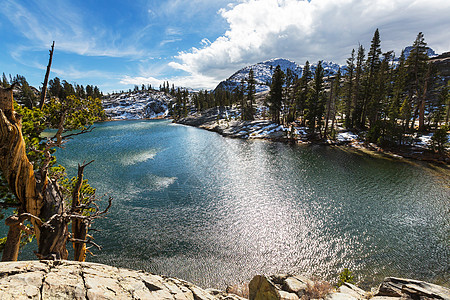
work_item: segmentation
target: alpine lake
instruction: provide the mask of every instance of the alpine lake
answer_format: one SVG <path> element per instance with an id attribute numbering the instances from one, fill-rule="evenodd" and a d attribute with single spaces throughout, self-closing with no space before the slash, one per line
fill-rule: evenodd
<path id="1" fill-rule="evenodd" d="M 97 220 L 93 223 L 95 242 L 104 248 L 100 251 L 92 249 L 96 257 L 88 256 L 86 260 L 115 266 L 143 270 L 185 279 L 201 286 L 223 288 L 227 285 L 249 281 L 254 275 L 282 273 L 303 274 L 335 282 L 343 268 L 350 268 L 362 288 L 380 283 L 385 276 L 412 278 L 450 286 L 450 178 L 448 168 L 423 163 L 379 157 L 333 147 L 292 145 L 260 140 L 244 140 L 225 138 L 215 133 L 196 128 L 174 124 L 167 120 L 141 120 L 97 123 L 93 131 L 70 140 L 63 150 L 57 150 L 58 163 L 66 167 L 70 176 L 75 176 L 78 164 L 94 160 L 85 170 L 85 177 L 103 199 L 98 205 L 105 208 L 109 196 L 113 197 L 113 203 L 107 218 Z M 34 244 L 29 244 L 18 259 L 33 259 Z"/>

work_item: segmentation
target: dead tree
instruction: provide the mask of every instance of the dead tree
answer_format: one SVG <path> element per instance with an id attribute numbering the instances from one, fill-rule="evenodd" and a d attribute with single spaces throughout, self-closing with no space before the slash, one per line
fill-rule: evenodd
<path id="1" fill-rule="evenodd" d="M 53 41 L 51 48 L 51 50 L 49 50 L 49 60 L 45 76 L 41 93 L 41 97 L 40 104 L 39 108 L 42 109 L 44 105 L 46 96 L 48 81 L 49 76 L 51 67 L 53 54 L 54 50 L 54 46 L 55 42 Z"/>
<path id="2" fill-rule="evenodd" d="M 75 243 L 84 244 L 89 243 L 96 245 L 87 238 L 87 228 L 94 219 L 100 217 L 106 213 L 111 205 L 111 198 L 106 209 L 101 212 L 95 204 L 93 199 L 86 203 L 82 204 L 78 202 L 70 210 L 66 208 L 63 194 L 56 180 L 48 177 L 49 163 L 44 163 L 40 171 L 34 170 L 34 166 L 29 160 L 26 153 L 26 147 L 22 133 L 21 117 L 16 114 L 13 107 L 13 87 L 6 89 L 0 88 L 0 166 L 12 192 L 19 203 L 18 215 L 7 219 L 6 224 L 10 227 L 2 260 L 6 261 L 17 260 L 21 234 L 24 229 L 23 222 L 28 219 L 32 225 L 32 230 L 36 237 L 38 246 L 37 255 L 39 259 L 68 259 L 68 253 L 66 243 L 70 240 Z M 53 140 L 48 140 L 43 154 L 48 160 L 50 156 L 50 148 L 57 146 L 61 146 L 63 138 L 61 136 L 64 119 L 63 116 L 57 133 Z M 77 235 L 75 239 L 68 231 L 68 224 L 74 220 L 84 222 L 86 234 L 83 234 L 84 230 L 83 226 L 73 232 L 82 233 Z M 87 216 L 83 215 L 83 210 L 92 204 L 97 208 L 95 212 Z M 79 197 L 80 187 L 73 192 L 73 198 Z M 85 164 L 79 170 L 79 179 L 82 184 L 82 174 Z M 80 253 L 76 260 L 84 260 L 84 256 Z"/>

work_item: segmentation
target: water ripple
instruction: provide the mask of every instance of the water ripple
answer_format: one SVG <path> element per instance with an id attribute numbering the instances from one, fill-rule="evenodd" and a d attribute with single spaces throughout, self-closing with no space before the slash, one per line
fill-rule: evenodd
<path id="1" fill-rule="evenodd" d="M 448 198 L 450 198 L 448 173 L 438 176 L 426 169 L 405 163 L 358 155 L 324 147 L 292 146 L 262 141 L 246 141 L 223 138 L 217 134 L 185 126 L 170 126 L 167 121 L 108 122 L 98 125 L 99 130 L 68 143 L 66 151 L 58 153 L 60 163 L 70 163 L 69 172 L 75 172 L 74 162 L 96 158 L 95 165 L 86 170 L 90 183 L 100 191 L 114 195 L 114 204 L 108 219 L 96 224 L 103 232 L 96 239 L 105 248 L 93 260 L 114 265 L 141 269 L 183 278 L 206 287 L 218 287 L 248 280 L 257 273 L 289 272 L 316 275 L 333 281 L 344 266 L 352 269 L 362 285 L 370 285 L 386 276 L 412 277 L 449 285 L 450 267 Z M 100 138 L 105 141 L 102 147 L 97 143 Z M 86 147 L 90 142 L 94 147 Z"/>

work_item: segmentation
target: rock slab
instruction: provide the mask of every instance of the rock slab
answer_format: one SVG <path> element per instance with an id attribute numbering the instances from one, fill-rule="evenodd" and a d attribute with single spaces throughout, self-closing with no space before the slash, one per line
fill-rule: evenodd
<path id="1" fill-rule="evenodd" d="M 0 300 L 16 299 L 132 299 L 209 300 L 221 299 L 234 300 L 240 300 L 245 299 L 238 296 L 218 291 L 210 292 L 183 280 L 153 274 L 141 271 L 135 271 L 93 263 L 83 263 L 68 261 L 28 261 L 24 262 L 0 262 Z"/>

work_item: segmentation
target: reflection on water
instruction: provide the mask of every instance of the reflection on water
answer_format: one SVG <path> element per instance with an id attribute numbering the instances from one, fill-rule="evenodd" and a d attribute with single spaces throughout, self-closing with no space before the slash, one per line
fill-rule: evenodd
<path id="1" fill-rule="evenodd" d="M 344 267 L 349 267 L 363 284 L 371 284 L 389 275 L 409 277 L 447 284 L 450 273 L 449 204 L 448 174 L 442 177 L 434 176 L 423 168 L 400 162 L 357 155 L 325 147 L 301 147 L 261 141 L 246 141 L 224 138 L 214 133 L 161 121 L 125 121 L 98 124 L 94 132 L 78 137 L 67 144 L 66 150 L 57 153 L 60 163 L 71 166 L 70 171 L 74 176 L 76 163 L 96 159 L 84 172 L 98 191 L 115 197 L 109 218 L 98 222 L 95 226 L 103 231 L 96 234 L 97 242 L 105 247 L 93 261 L 155 272 L 183 278 L 206 287 L 217 287 L 248 280 L 257 273 L 271 274 L 277 272 L 305 273 L 333 280 Z"/>

